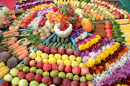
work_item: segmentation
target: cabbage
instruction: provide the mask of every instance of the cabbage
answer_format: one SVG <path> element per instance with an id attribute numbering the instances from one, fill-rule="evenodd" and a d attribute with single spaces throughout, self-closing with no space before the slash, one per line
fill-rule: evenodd
<path id="1" fill-rule="evenodd" d="M 1 9 L 0 12 L 0 17 L 3 17 L 5 14 Z"/>
<path id="2" fill-rule="evenodd" d="M 55 26 L 47 20 L 45 23 L 45 24 L 48 28 L 50 26 Z"/>
<path id="3" fill-rule="evenodd" d="M 10 11 L 10 9 L 4 6 L 2 9 L 3 13 L 4 11 L 5 13 Z"/>

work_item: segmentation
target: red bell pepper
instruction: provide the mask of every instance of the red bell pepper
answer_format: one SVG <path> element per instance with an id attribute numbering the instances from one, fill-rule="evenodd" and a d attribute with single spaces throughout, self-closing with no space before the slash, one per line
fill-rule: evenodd
<path id="1" fill-rule="evenodd" d="M 42 26 L 44 26 L 46 21 L 46 17 L 41 23 Z"/>
<path id="2" fill-rule="evenodd" d="M 43 16 L 38 24 L 38 26 L 40 26 L 42 21 L 45 19 Z"/>

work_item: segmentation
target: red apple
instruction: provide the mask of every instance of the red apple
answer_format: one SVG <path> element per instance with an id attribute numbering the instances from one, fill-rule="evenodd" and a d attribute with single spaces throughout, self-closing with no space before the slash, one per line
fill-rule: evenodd
<path id="1" fill-rule="evenodd" d="M 51 69 L 51 64 L 49 63 L 44 63 L 43 68 L 44 71 L 50 71 Z"/>
<path id="2" fill-rule="evenodd" d="M 77 75 L 80 74 L 80 68 L 77 66 L 76 66 L 72 68 L 72 73 Z"/>
<path id="3" fill-rule="evenodd" d="M 49 47 L 45 47 L 43 50 L 44 53 L 50 54 L 51 49 Z"/>
<path id="4" fill-rule="evenodd" d="M 123 19 L 124 19 L 124 15 L 122 14 L 120 14 L 120 18 Z"/>
<path id="5" fill-rule="evenodd" d="M 52 70 L 57 70 L 58 68 L 58 64 L 52 64 Z"/>
<path id="6" fill-rule="evenodd" d="M 100 20 L 104 20 L 105 18 L 106 17 L 102 16 L 101 15 Z"/>
<path id="7" fill-rule="evenodd" d="M 72 81 L 71 84 L 71 86 L 80 86 L 79 82 L 77 81 Z"/>
<path id="8" fill-rule="evenodd" d="M 58 49 L 58 53 L 62 55 L 65 54 L 65 48 L 61 47 Z"/>
<path id="9" fill-rule="evenodd" d="M 116 19 L 120 19 L 120 14 L 116 14 Z"/>
<path id="10" fill-rule="evenodd" d="M 53 80 L 53 84 L 57 85 L 55 86 L 60 86 L 62 82 L 62 79 L 59 77 L 54 77 Z"/>
<path id="11" fill-rule="evenodd" d="M 82 67 L 81 70 L 81 75 L 84 76 L 88 74 L 89 73 L 89 69 L 86 67 Z"/>
<path id="12" fill-rule="evenodd" d="M 76 56 L 76 57 L 80 56 L 80 52 L 77 50 L 74 51 L 74 56 Z"/>
<path id="13" fill-rule="evenodd" d="M 51 54 L 56 54 L 57 52 L 57 48 L 56 47 L 52 47 L 51 50 Z"/>
<path id="14" fill-rule="evenodd" d="M 31 60 L 31 58 L 29 57 L 25 57 L 23 61 L 25 65 L 29 65 L 29 63 Z"/>
<path id="15" fill-rule="evenodd" d="M 83 82 L 82 83 L 81 81 L 80 86 L 87 86 L 87 83 Z"/>
<path id="16" fill-rule="evenodd" d="M 87 86 L 94 86 L 94 83 L 92 81 L 88 81 L 87 84 Z"/>
<path id="17" fill-rule="evenodd" d="M 19 72 L 17 76 L 21 79 L 24 79 L 26 74 L 23 72 Z"/>
<path id="18" fill-rule="evenodd" d="M 28 73 L 25 75 L 25 79 L 29 81 L 32 81 L 34 78 L 34 74 L 32 73 Z"/>
<path id="19" fill-rule="evenodd" d="M 64 72 L 65 66 L 64 64 L 60 64 L 58 67 L 58 70 L 62 72 L 63 70 Z"/>
<path id="20" fill-rule="evenodd" d="M 42 79 L 42 83 L 49 85 L 53 84 L 52 83 L 52 79 L 50 77 L 46 76 L 45 75 Z"/>
<path id="21" fill-rule="evenodd" d="M 42 51 L 45 47 L 46 46 L 42 43 L 40 43 L 39 45 L 38 43 L 37 49 Z"/>
<path id="22" fill-rule="evenodd" d="M 112 15 L 116 15 L 116 12 L 112 12 Z"/>
<path id="23" fill-rule="evenodd" d="M 63 79 L 62 84 L 62 86 L 70 86 L 71 82 L 69 79 Z"/>
<path id="24" fill-rule="evenodd" d="M 64 73 L 69 73 L 73 70 L 72 69 L 70 66 L 66 66 L 64 71 L 66 72 Z"/>
<path id="25" fill-rule="evenodd" d="M 2 81 L 1 83 L 0 81 L 0 86 L 8 86 L 8 82 L 6 81 Z"/>
<path id="26" fill-rule="evenodd" d="M 36 60 L 31 60 L 29 63 L 30 67 L 35 67 L 36 65 Z"/>
<path id="27" fill-rule="evenodd" d="M 108 2 L 104 2 L 108 5 L 110 3 Z"/>
<path id="28" fill-rule="evenodd" d="M 126 15 L 129 17 L 127 18 L 130 18 L 130 14 Z"/>
<path id="29" fill-rule="evenodd" d="M 69 48 L 66 50 L 66 54 L 69 55 L 73 55 L 73 49 Z"/>
<path id="30" fill-rule="evenodd" d="M 41 61 L 39 61 L 36 66 L 38 69 L 42 69 L 43 68 L 43 64 L 45 64 Z"/>
<path id="31" fill-rule="evenodd" d="M 42 76 L 41 74 L 37 74 L 34 76 L 34 80 L 40 82 L 41 82 L 43 77 Z"/>

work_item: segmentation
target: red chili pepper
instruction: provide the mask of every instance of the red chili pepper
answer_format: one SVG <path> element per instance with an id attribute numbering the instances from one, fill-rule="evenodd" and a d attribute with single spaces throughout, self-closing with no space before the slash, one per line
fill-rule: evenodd
<path id="1" fill-rule="evenodd" d="M 44 26 L 46 21 L 46 17 L 41 23 L 42 26 Z"/>
<path id="2" fill-rule="evenodd" d="M 38 24 L 38 26 L 40 26 L 42 21 L 45 19 L 43 16 Z"/>

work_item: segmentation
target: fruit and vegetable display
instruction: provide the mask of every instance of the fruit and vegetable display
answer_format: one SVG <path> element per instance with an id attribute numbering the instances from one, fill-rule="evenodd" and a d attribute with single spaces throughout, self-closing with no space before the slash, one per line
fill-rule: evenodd
<path id="1" fill-rule="evenodd" d="M 39 0 L 21 0 L 16 3 L 16 9 L 10 9 L 4 6 L 0 12 L 0 86 L 129 86 L 130 84 L 130 47 L 130 29 L 130 14 L 125 10 L 121 9 L 115 5 L 105 1 L 101 0 Z"/>

